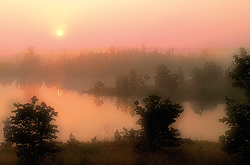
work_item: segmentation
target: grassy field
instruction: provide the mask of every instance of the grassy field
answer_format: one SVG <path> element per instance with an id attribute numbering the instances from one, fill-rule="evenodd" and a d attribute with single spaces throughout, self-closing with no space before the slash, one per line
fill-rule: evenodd
<path id="1" fill-rule="evenodd" d="M 77 141 L 68 143 L 61 143 L 62 151 L 51 156 L 46 157 L 43 162 L 39 162 L 40 165 L 93 165 L 109 165 L 107 164 L 116 165 L 123 164 L 134 165 L 162 165 L 160 164 L 178 165 L 182 164 L 189 165 L 230 165 L 237 164 L 237 160 L 234 155 L 229 155 L 221 150 L 221 144 L 216 142 L 204 141 L 193 141 L 188 139 L 180 140 L 180 146 L 172 148 L 165 148 L 165 151 L 154 153 L 135 153 L 132 147 L 134 143 L 127 141 L 104 141 L 90 142 L 86 143 Z M 24 164 L 16 157 L 15 150 L 12 146 L 11 148 L 0 148 L 0 165 L 9 165 Z"/>

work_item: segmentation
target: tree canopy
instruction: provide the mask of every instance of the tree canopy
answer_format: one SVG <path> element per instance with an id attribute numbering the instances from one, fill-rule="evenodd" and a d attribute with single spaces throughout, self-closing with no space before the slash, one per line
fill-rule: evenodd
<path id="1" fill-rule="evenodd" d="M 230 154 L 237 154 L 241 159 L 242 163 L 250 164 L 250 132 L 249 128 L 250 122 L 250 60 L 250 55 L 247 54 L 244 48 L 241 48 L 241 55 L 234 55 L 235 64 L 234 68 L 229 72 L 229 77 L 231 77 L 234 82 L 233 83 L 234 86 L 244 90 L 245 94 L 248 98 L 248 102 L 244 103 L 237 103 L 233 99 L 226 98 L 227 102 L 226 103 L 226 117 L 219 120 L 224 123 L 225 123 L 229 126 L 229 130 L 225 132 L 225 135 L 220 136 L 220 140 L 223 144 L 223 150 Z"/>
<path id="2" fill-rule="evenodd" d="M 57 126 L 50 123 L 54 120 L 54 116 L 57 116 L 58 113 L 54 111 L 54 108 L 47 106 L 44 101 L 39 105 L 36 104 L 38 100 L 35 95 L 31 99 L 31 103 L 22 104 L 18 103 L 14 103 L 16 110 L 12 111 L 15 115 L 8 118 L 4 124 L 4 136 L 6 142 L 15 144 L 17 148 L 17 156 L 23 158 L 27 161 L 31 163 L 36 163 L 37 160 L 47 154 L 51 154 L 57 150 L 56 142 L 53 140 L 57 138 L 56 134 L 58 131 Z"/>
<path id="3" fill-rule="evenodd" d="M 172 124 L 176 121 L 175 119 L 179 117 L 180 113 L 184 112 L 180 104 L 173 104 L 168 98 L 162 101 L 161 102 L 161 97 L 160 97 L 156 95 L 151 95 L 142 100 L 143 101 L 145 106 L 143 107 L 139 106 L 139 102 L 135 100 L 136 110 L 135 108 L 136 113 L 140 116 L 139 120 L 136 122 L 141 126 L 140 135 L 141 141 L 145 147 L 147 145 L 149 150 L 154 151 L 160 149 L 165 146 L 171 146 L 175 145 L 175 142 L 176 138 L 179 134 L 178 135 L 178 130 L 171 127 L 170 129 L 170 125 Z"/>
<path id="4" fill-rule="evenodd" d="M 229 72 L 229 76 L 233 81 L 233 86 L 244 90 L 245 94 L 250 101 L 250 55 L 247 55 L 247 53 L 244 48 L 241 48 L 240 55 L 235 55 L 234 58 L 234 66 L 235 66 L 231 72 Z"/>

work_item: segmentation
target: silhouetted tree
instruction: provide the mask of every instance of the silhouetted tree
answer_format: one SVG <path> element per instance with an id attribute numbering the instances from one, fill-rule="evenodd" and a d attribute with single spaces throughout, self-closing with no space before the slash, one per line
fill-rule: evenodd
<path id="1" fill-rule="evenodd" d="M 4 128 L 4 132 L 5 140 L 15 144 L 17 148 L 17 156 L 26 160 L 30 164 L 36 164 L 38 159 L 42 159 L 44 155 L 50 154 L 56 152 L 58 148 L 54 139 L 58 138 L 55 134 L 58 132 L 56 125 L 51 124 L 57 114 L 52 107 L 48 106 L 42 101 L 40 105 L 36 105 L 37 100 L 36 96 L 31 97 L 32 102 L 30 103 L 22 104 L 18 103 L 14 103 L 14 105 L 17 109 L 11 112 L 15 113 L 15 115 L 10 117 L 10 123 L 7 119 Z"/>
<path id="2" fill-rule="evenodd" d="M 250 101 L 250 55 L 247 55 L 247 53 L 244 48 L 241 48 L 240 50 L 240 54 L 239 56 L 235 55 L 234 58 L 235 67 L 234 68 L 229 74 L 229 76 L 233 81 L 233 86 L 244 90 L 245 94 Z"/>
<path id="3" fill-rule="evenodd" d="M 234 86 L 244 90 L 245 94 L 248 99 L 248 103 L 236 103 L 233 99 L 226 98 L 226 117 L 219 120 L 228 125 L 230 129 L 224 133 L 225 135 L 220 136 L 220 141 L 223 145 L 223 150 L 230 154 L 237 154 L 241 158 L 242 164 L 250 164 L 250 128 L 249 130 L 250 122 L 250 66 L 250 55 L 247 55 L 245 49 L 241 48 L 241 53 L 239 56 L 237 55 L 234 56 L 235 66 L 229 73 L 229 77 L 232 78 Z"/>
<path id="4" fill-rule="evenodd" d="M 240 104 L 235 103 L 235 101 L 231 99 L 227 98 L 226 107 L 226 116 L 228 116 L 221 119 L 220 118 L 220 122 L 222 122 L 228 125 L 230 129 L 224 133 L 226 134 L 221 136 L 220 137 L 220 142 L 223 143 L 223 150 L 230 154 L 235 154 L 239 155 L 242 160 L 247 162 L 250 163 L 249 156 L 250 158 L 250 131 L 249 127 L 250 123 L 250 103 Z"/>
<path id="5" fill-rule="evenodd" d="M 143 107 L 139 106 L 139 102 L 135 100 L 134 104 L 136 105 L 136 110 L 135 108 L 136 113 L 140 116 L 139 120 L 136 122 L 141 126 L 140 135 L 140 140 L 137 145 L 136 148 L 140 150 L 140 149 L 154 151 L 160 149 L 165 146 L 174 146 L 175 144 L 176 138 L 178 134 L 178 130 L 171 127 L 169 126 L 172 124 L 176 121 L 175 118 L 179 118 L 180 113 L 184 112 L 180 104 L 173 104 L 169 99 L 169 98 L 162 101 L 161 102 L 161 97 L 154 95 L 150 95 L 150 96 L 144 99 L 143 100 L 145 107 Z"/>

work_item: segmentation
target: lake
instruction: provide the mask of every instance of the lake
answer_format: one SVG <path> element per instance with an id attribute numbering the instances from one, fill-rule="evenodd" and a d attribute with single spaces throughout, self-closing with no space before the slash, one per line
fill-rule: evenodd
<path id="1" fill-rule="evenodd" d="M 84 94 L 72 90 L 60 89 L 58 85 L 48 88 L 44 84 L 40 85 L 20 86 L 15 81 L 10 84 L 4 86 L 0 84 L 1 93 L 0 94 L 1 101 L 0 108 L 1 111 L 0 116 L 0 120 L 2 121 L 11 115 L 11 110 L 15 110 L 13 104 L 14 102 L 25 103 L 30 102 L 30 98 L 34 95 L 38 96 L 39 102 L 43 101 L 48 105 L 54 108 L 58 113 L 55 123 L 58 127 L 59 132 L 58 134 L 58 139 L 65 142 L 69 139 L 69 135 L 73 133 L 78 141 L 88 141 L 95 137 L 101 140 L 105 139 L 108 140 L 112 140 L 115 130 L 123 131 L 123 127 L 128 129 L 132 128 L 137 129 L 141 128 L 136 123 L 138 116 L 133 114 L 133 109 L 131 106 L 135 100 L 127 99 L 125 101 L 115 97 L 96 97 L 92 95 Z M 173 127 L 179 129 L 182 138 L 190 138 L 196 140 L 205 140 L 218 141 L 218 137 L 223 134 L 229 128 L 217 120 L 225 116 L 225 105 L 219 104 L 211 111 L 205 111 L 201 114 L 193 113 L 191 102 L 183 102 L 182 104 L 184 111 L 173 125 Z M 0 141 L 3 142 L 3 123 L 1 121 L 0 125 Z"/>

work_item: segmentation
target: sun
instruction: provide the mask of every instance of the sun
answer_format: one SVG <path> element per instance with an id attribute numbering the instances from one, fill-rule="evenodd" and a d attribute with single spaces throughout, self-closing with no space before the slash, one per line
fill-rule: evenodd
<path id="1" fill-rule="evenodd" d="M 62 36 L 63 32 L 60 30 L 58 30 L 57 33 L 58 36 Z"/>

